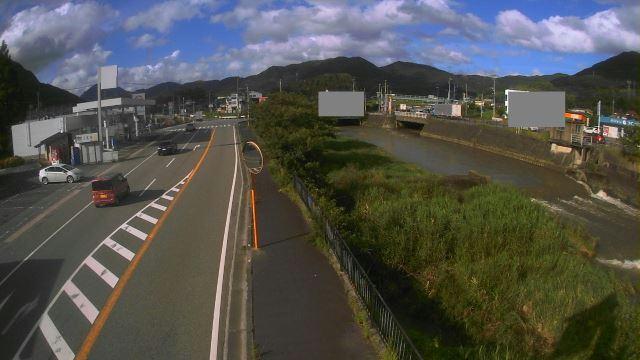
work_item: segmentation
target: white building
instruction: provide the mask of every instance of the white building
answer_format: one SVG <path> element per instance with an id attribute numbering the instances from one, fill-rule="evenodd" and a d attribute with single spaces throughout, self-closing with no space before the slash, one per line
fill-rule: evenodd
<path id="1" fill-rule="evenodd" d="M 510 89 L 506 89 L 505 92 L 505 113 L 507 116 L 508 118 L 508 105 L 509 93 L 518 92 L 527 92 L 529 91 L 514 90 Z"/>

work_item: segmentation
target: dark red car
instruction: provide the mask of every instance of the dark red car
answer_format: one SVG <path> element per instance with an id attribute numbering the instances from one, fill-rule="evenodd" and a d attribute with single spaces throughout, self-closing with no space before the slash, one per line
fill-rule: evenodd
<path id="1" fill-rule="evenodd" d="M 121 199 L 127 196 L 130 192 L 130 188 L 127 180 L 120 172 L 115 174 L 109 175 L 95 179 L 91 182 L 92 188 L 92 200 L 95 206 L 98 207 L 104 205 L 117 205 Z"/>

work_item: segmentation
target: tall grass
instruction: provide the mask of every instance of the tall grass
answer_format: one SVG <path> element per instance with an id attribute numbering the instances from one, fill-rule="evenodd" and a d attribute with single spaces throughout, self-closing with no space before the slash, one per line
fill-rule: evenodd
<path id="1" fill-rule="evenodd" d="M 593 242 L 585 232 L 560 222 L 543 207 L 531 201 L 516 189 L 504 185 L 489 184 L 460 189 L 411 165 L 395 161 L 376 148 L 351 140 L 327 140 L 321 166 L 329 188 L 328 194 L 343 211 L 338 213 L 335 220 L 342 221 L 356 252 L 391 272 L 399 272 L 414 280 L 427 301 L 436 301 L 443 316 L 460 327 L 468 340 L 454 354 L 482 358 L 499 354 L 515 357 L 543 357 L 563 354 L 560 350 L 574 357 L 600 355 L 613 358 L 633 354 L 640 356 L 640 340 L 624 334 L 640 334 L 639 307 L 628 300 L 631 289 L 603 268 L 594 264 L 585 249 Z M 597 328 L 581 337 L 567 333 L 569 328 Z M 379 271 L 378 282 L 386 282 L 384 271 Z M 608 327 L 617 329 L 615 334 L 604 334 Z M 396 288 L 395 296 L 403 296 Z M 423 315 L 408 313 L 408 317 Z"/>

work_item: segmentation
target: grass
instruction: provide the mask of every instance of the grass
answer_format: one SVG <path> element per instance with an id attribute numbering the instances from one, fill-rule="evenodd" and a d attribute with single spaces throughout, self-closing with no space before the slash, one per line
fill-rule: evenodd
<path id="1" fill-rule="evenodd" d="M 629 334 L 640 334 L 640 307 L 629 302 L 629 294 L 634 290 L 623 284 L 609 272 L 592 262 L 593 240 L 581 229 L 560 222 L 545 209 L 511 187 L 492 184 L 460 186 L 408 164 L 396 161 L 374 146 L 353 140 L 337 138 L 325 142 L 319 170 L 327 182 L 325 207 L 344 234 L 365 267 L 373 270 L 371 275 L 392 305 L 421 351 L 429 357 L 517 358 L 544 357 L 626 357 L 632 354 L 640 356 L 640 341 Z M 583 333 L 577 330 L 592 329 Z"/>

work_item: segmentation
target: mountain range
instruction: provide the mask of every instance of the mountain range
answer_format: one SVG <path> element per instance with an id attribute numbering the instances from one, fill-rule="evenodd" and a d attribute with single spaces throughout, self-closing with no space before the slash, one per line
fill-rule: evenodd
<path id="1" fill-rule="evenodd" d="M 237 88 L 256 90 L 267 93 L 278 89 L 282 80 L 283 90 L 293 90 L 308 87 L 308 83 L 318 83 L 332 90 L 351 90 L 353 85 L 360 90 L 365 90 L 369 96 L 375 94 L 379 85 L 386 81 L 391 93 L 423 95 L 431 94 L 446 97 L 450 77 L 452 96 L 455 83 L 455 98 L 461 99 L 466 86 L 469 96 L 491 96 L 493 79 L 487 76 L 454 74 L 428 65 L 399 61 L 380 67 L 360 57 L 337 57 L 324 60 L 316 60 L 283 66 L 273 66 L 258 74 L 245 77 L 231 77 L 220 80 L 197 81 L 180 84 L 173 82 L 167 82 L 145 89 L 140 89 L 133 92 L 145 92 L 149 98 L 155 98 L 160 103 L 171 101 L 172 97 L 204 101 L 211 95 L 220 96 L 235 92 Z M 623 96 L 627 86 L 627 80 L 637 80 L 640 72 L 640 52 L 628 51 L 619 54 L 571 75 L 561 73 L 533 76 L 513 75 L 496 78 L 497 100 L 503 99 L 504 89 L 508 88 L 525 90 L 562 90 L 567 92 L 567 102 L 574 102 L 578 105 L 592 102 L 594 97 L 610 98 L 614 96 Z M 86 100 L 96 100 L 95 85 L 80 96 Z M 113 94 L 128 96 L 131 92 L 120 88 L 112 90 Z M 318 80 L 331 74 L 336 75 L 330 79 L 336 82 Z M 630 85 L 635 88 L 635 81 Z M 325 90 L 321 88 L 312 90 Z"/>

